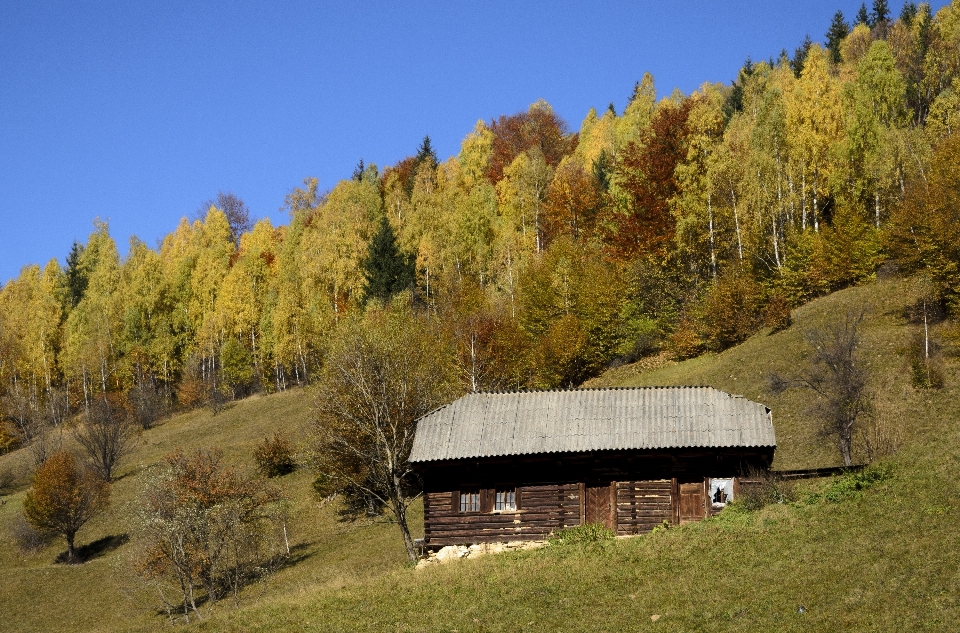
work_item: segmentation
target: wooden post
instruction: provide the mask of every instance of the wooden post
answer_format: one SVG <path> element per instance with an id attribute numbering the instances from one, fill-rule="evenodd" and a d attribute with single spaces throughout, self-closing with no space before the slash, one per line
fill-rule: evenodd
<path id="1" fill-rule="evenodd" d="M 679 486 L 677 478 L 675 476 L 671 481 L 672 518 L 673 525 L 679 525 L 680 521 L 679 516 L 680 509 L 679 496 Z"/>
<path id="2" fill-rule="evenodd" d="M 585 483 L 581 482 L 578 483 L 579 495 L 579 501 L 580 525 L 584 525 L 585 521 L 585 491 L 586 493 Z"/>

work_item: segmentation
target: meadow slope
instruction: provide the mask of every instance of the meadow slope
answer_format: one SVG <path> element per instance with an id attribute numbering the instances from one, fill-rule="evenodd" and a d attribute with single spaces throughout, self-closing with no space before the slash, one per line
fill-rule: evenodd
<path id="1" fill-rule="evenodd" d="M 196 628 L 213 631 L 638 631 L 736 631 L 955 630 L 960 611 L 960 379 L 955 358 L 947 358 L 946 388 L 938 391 L 913 390 L 902 351 L 917 326 L 907 323 L 903 312 L 919 292 L 910 281 L 897 280 L 844 290 L 794 310 L 794 325 L 779 334 L 760 333 L 734 349 L 649 371 L 623 366 L 590 383 L 594 386 L 707 384 L 763 402 L 772 408 L 779 443 L 775 467 L 800 468 L 838 464 L 838 451 L 806 414 L 807 396 L 796 389 L 775 397 L 765 388 L 768 371 L 795 372 L 805 357 L 804 331 L 865 309 L 862 353 L 888 411 L 906 430 L 902 449 L 873 468 L 879 481 L 863 491 L 849 491 L 849 479 L 812 482 L 799 489 L 796 501 L 749 512 L 730 508 L 714 519 L 650 535 L 583 546 L 553 546 L 537 551 L 499 555 L 417 571 L 406 564 L 398 532 L 386 519 L 348 524 L 337 520 L 335 503 L 320 507 L 310 488 L 311 474 L 299 471 L 280 480 L 292 501 L 291 531 L 295 548 L 291 563 L 262 585 L 247 589 L 238 606 L 218 604 Z M 22 505 L 24 486 L 0 505 L 0 629 L 15 631 L 72 630 L 150 630 L 166 624 L 152 597 L 139 590 L 125 564 L 137 543 L 122 543 L 82 566 L 68 567 L 50 564 L 63 545 L 58 543 L 30 556 L 17 552 L 8 527 Z M 128 460 L 114 489 L 114 507 L 79 534 L 81 543 L 130 533 L 126 515 L 138 489 L 138 473 L 176 446 L 220 446 L 231 461 L 252 466 L 252 443 L 277 427 L 298 435 L 308 416 L 309 392 L 294 391 L 242 401 L 216 416 L 205 410 L 174 417 L 145 434 L 137 454 Z M 25 467 L 25 454 L 0 456 L 0 467 Z"/>

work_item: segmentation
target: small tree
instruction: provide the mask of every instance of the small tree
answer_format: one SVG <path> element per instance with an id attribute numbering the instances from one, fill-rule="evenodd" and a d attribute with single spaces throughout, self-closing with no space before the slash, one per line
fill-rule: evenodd
<path id="1" fill-rule="evenodd" d="M 138 520 L 143 549 L 136 563 L 137 574 L 157 588 L 170 612 L 180 611 L 188 622 L 192 613 L 199 616 L 198 603 L 202 600 L 215 601 L 231 593 L 236 601 L 241 587 L 266 573 L 280 554 L 279 544 L 283 514 L 277 511 L 282 498 L 279 490 L 267 484 L 261 479 L 248 476 L 222 463 L 222 454 L 215 450 L 197 450 L 189 456 L 179 450 L 166 456 L 162 464 L 148 479 L 141 493 Z M 178 597 L 173 602 L 168 598 L 171 592 Z"/>
<path id="2" fill-rule="evenodd" d="M 105 482 L 80 467 L 68 452 L 59 452 L 49 457 L 34 473 L 33 484 L 24 501 L 24 516 L 40 533 L 63 536 L 67 542 L 67 563 L 78 562 L 74 545 L 76 535 L 86 522 L 109 506 L 109 488 Z"/>
<path id="3" fill-rule="evenodd" d="M 88 411 L 86 422 L 77 429 L 75 437 L 87 455 L 90 466 L 104 481 L 110 483 L 116 466 L 121 459 L 133 450 L 138 435 L 136 426 L 131 421 L 126 411 L 117 402 L 104 395 L 93 400 Z"/>
<path id="4" fill-rule="evenodd" d="M 852 444 L 858 421 L 871 411 L 871 401 L 867 390 L 868 371 L 858 358 L 859 328 L 865 313 L 849 313 L 842 322 L 809 331 L 806 336 L 808 343 L 812 348 L 807 367 L 798 378 L 787 379 L 775 374 L 771 376 L 771 387 L 776 394 L 790 387 L 802 387 L 813 391 L 818 397 L 809 410 L 822 422 L 825 435 L 832 436 L 836 442 L 845 466 L 852 466 Z"/>
<path id="5" fill-rule="evenodd" d="M 415 561 L 416 553 L 407 523 L 407 508 L 418 493 L 419 484 L 408 460 L 414 437 L 416 420 L 452 397 L 454 390 L 439 340 L 427 323 L 406 312 L 398 315 L 378 311 L 369 313 L 364 322 L 347 323 L 330 353 L 320 378 L 314 411 L 314 462 L 329 487 L 354 498 L 361 497 L 369 503 L 347 503 L 356 508 L 379 506 L 388 508 L 398 522 L 409 558 Z"/>

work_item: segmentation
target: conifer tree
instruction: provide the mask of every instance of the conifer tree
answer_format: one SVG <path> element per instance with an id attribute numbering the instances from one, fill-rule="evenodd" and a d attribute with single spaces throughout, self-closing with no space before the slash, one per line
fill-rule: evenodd
<path id="1" fill-rule="evenodd" d="M 865 3 L 861 3 L 861 7 L 859 9 L 855 19 L 855 25 L 862 24 L 869 26 L 872 26 L 870 16 L 865 5 Z"/>
<path id="2" fill-rule="evenodd" d="M 415 173 L 425 161 L 428 164 L 431 170 L 436 168 L 439 163 L 435 150 L 433 148 L 429 135 L 426 135 L 418 149 L 415 159 L 413 171 Z"/>
<path id="3" fill-rule="evenodd" d="M 84 246 L 76 241 L 74 241 L 66 260 L 67 267 L 66 274 L 69 308 L 75 307 L 83 297 L 87 287 L 89 272 L 83 262 Z"/>
<path id="4" fill-rule="evenodd" d="M 799 47 L 795 50 L 793 59 L 790 61 L 790 65 L 794 72 L 796 77 L 799 79 L 804 68 L 810 48 L 812 45 L 812 41 L 808 34 L 806 35 L 804 40 Z"/>
<path id="5" fill-rule="evenodd" d="M 414 280 L 414 259 L 401 253 L 397 245 L 395 233 L 386 216 L 382 216 L 378 230 L 369 243 L 367 256 L 362 265 L 366 285 L 364 296 L 365 301 L 372 299 L 387 301 L 395 294 L 411 286 Z"/>
<path id="6" fill-rule="evenodd" d="M 889 6 L 887 0 L 873 0 L 871 19 L 870 27 L 875 27 L 880 25 L 889 21 L 890 15 Z"/>
<path id="7" fill-rule="evenodd" d="M 845 20 L 842 11 L 838 10 L 834 16 L 829 29 L 826 34 L 827 42 L 827 48 L 831 54 L 831 61 L 836 64 L 840 63 L 842 60 L 840 45 L 842 41 L 850 32 L 850 27 Z"/>
<path id="8" fill-rule="evenodd" d="M 911 26 L 918 12 L 918 8 L 917 3 L 910 1 L 904 3 L 899 18 L 906 26 Z"/>

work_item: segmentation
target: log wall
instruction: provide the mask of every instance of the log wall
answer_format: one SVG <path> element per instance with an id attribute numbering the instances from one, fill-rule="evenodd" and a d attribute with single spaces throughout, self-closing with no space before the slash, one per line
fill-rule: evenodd
<path id="1" fill-rule="evenodd" d="M 650 532 L 665 521 L 671 524 L 676 523 L 676 480 L 647 481 L 615 482 L 616 496 L 616 535 L 635 535 Z"/>
<path id="2" fill-rule="evenodd" d="M 581 524 L 581 489 L 578 483 L 525 486 L 517 488 L 517 507 L 516 511 L 464 513 L 459 512 L 459 491 L 447 492 L 428 492 L 424 494 L 424 505 L 425 543 L 438 546 L 456 544 L 543 539 L 552 532 Z"/>

